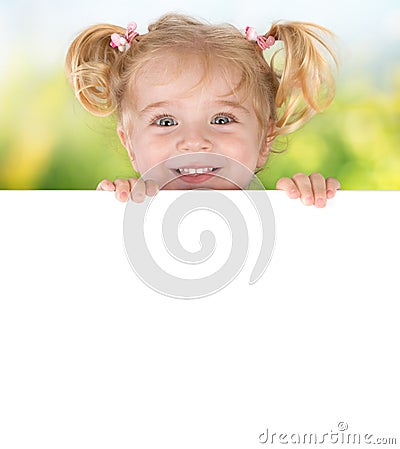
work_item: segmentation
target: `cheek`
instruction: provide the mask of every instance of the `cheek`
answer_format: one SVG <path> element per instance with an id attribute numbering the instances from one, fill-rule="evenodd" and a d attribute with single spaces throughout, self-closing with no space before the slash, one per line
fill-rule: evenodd
<path id="1" fill-rule="evenodd" d="M 230 142 L 226 142 L 226 148 L 230 148 L 228 155 L 234 159 L 252 169 L 256 165 L 258 157 L 259 152 L 256 140 L 250 135 L 239 138 L 232 139 Z"/>
<path id="2" fill-rule="evenodd" d="M 144 152 L 137 155 L 137 164 L 140 172 L 142 173 L 156 167 L 166 159 L 161 155 L 151 151 L 151 149 L 148 149 L 148 150 Z"/>
<path id="3" fill-rule="evenodd" d="M 136 146 L 134 148 L 137 163 L 139 170 L 141 173 L 155 167 L 166 160 L 170 157 L 169 151 L 166 149 L 166 145 L 161 142 L 154 142 L 150 140 L 144 140 L 140 142 L 136 142 Z"/>
<path id="4" fill-rule="evenodd" d="M 246 167 L 247 167 L 248 171 L 254 173 L 257 167 L 257 157 L 256 155 L 247 153 L 248 154 L 243 155 L 243 157 L 242 158 L 238 158 L 237 161 L 239 162 Z"/>

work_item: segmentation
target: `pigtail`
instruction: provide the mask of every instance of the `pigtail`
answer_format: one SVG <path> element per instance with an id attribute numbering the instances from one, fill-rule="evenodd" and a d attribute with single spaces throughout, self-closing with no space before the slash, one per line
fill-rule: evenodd
<path id="1" fill-rule="evenodd" d="M 98 116 L 106 116 L 114 112 L 117 107 L 117 103 L 113 93 L 115 90 L 112 85 L 115 82 L 114 77 L 118 78 L 118 67 L 123 56 L 118 50 L 110 46 L 110 38 L 113 33 L 125 34 L 124 28 L 106 24 L 90 27 L 77 36 L 71 45 L 67 52 L 65 68 L 69 81 L 73 88 L 76 96 L 84 108 L 91 113 Z"/>
<path id="2" fill-rule="evenodd" d="M 311 23 L 295 22 L 275 23 L 265 37 L 272 36 L 277 40 L 284 41 L 285 62 L 281 71 L 277 66 L 276 62 L 279 50 L 273 55 L 270 64 L 271 68 L 277 77 L 279 85 L 276 95 L 276 104 L 278 112 L 275 135 L 281 135 L 290 133 L 298 129 L 310 119 L 315 113 L 323 111 L 333 100 L 335 89 L 332 63 L 337 66 L 337 61 L 332 50 L 326 41 L 326 37 L 333 37 L 332 33 L 323 27 Z"/>

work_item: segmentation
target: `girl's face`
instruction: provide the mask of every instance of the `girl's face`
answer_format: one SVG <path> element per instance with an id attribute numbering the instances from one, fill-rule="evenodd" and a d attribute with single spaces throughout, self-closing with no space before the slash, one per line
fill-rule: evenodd
<path id="1" fill-rule="evenodd" d="M 256 168 L 264 165 L 268 154 L 268 148 L 266 142 L 260 149 L 259 134 L 259 125 L 250 97 L 240 103 L 238 96 L 230 92 L 240 79 L 240 73 L 234 68 L 231 72 L 231 78 L 227 79 L 216 69 L 206 82 L 198 84 L 204 74 L 202 66 L 195 59 L 183 69 L 178 70 L 178 60 L 172 56 L 165 55 L 163 59 L 148 63 L 140 73 L 134 85 L 134 99 L 128 106 L 133 130 L 124 130 L 120 125 L 119 134 L 132 159 L 135 170 L 139 172 L 143 179 L 153 179 L 163 189 L 191 189 L 195 188 L 224 189 L 232 189 L 245 188 L 250 181 Z"/>

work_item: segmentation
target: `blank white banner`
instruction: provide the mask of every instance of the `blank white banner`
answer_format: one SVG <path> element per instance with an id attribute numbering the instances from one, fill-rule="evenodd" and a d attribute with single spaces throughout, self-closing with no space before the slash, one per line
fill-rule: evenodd
<path id="1" fill-rule="evenodd" d="M 283 192 L 267 191 L 274 212 L 275 243 L 270 262 L 260 280 L 249 286 L 249 280 L 265 233 L 246 195 L 260 195 L 256 192 L 227 191 L 222 194 L 239 208 L 247 224 L 249 243 L 247 257 L 238 275 L 216 293 L 196 299 L 178 299 L 160 294 L 137 277 L 125 253 L 123 230 L 125 206 L 107 192 L 71 191 L 0 191 L 0 449 L 155 448 L 254 448 L 268 446 L 299 446 L 303 439 L 317 438 L 315 445 L 342 444 L 349 436 L 360 435 L 362 447 L 395 438 L 400 444 L 399 411 L 400 396 L 399 317 L 400 192 L 339 192 L 324 210 L 304 206 L 298 201 L 289 200 Z M 178 277 L 206 276 L 224 263 L 232 245 L 229 223 L 215 213 L 204 211 L 182 223 L 179 238 L 187 251 L 198 251 L 201 229 L 213 231 L 218 246 L 205 267 L 193 264 L 188 269 L 163 250 L 160 233 L 162 205 L 174 202 L 183 192 L 165 191 L 159 193 L 153 219 L 146 224 L 145 236 L 154 258 Z"/>

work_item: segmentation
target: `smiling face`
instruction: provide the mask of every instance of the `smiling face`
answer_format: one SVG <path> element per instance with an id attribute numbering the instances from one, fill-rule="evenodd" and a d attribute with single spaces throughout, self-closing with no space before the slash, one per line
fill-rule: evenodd
<path id="1" fill-rule="evenodd" d="M 143 179 L 154 179 L 163 189 L 191 189 L 195 188 L 228 189 L 245 188 L 250 181 L 256 168 L 264 165 L 268 154 L 267 144 L 260 145 L 260 128 L 251 100 L 248 96 L 243 102 L 232 90 L 240 82 L 240 72 L 236 69 L 229 70 L 229 79 L 224 75 L 227 71 L 216 69 L 205 79 L 203 66 L 197 59 L 191 59 L 182 66 L 182 61 L 172 55 L 165 55 L 160 59 L 147 63 L 137 76 L 132 86 L 133 96 L 125 100 L 125 107 L 132 125 L 125 128 L 119 126 L 119 134 L 133 161 L 134 168 L 142 175 Z"/>

